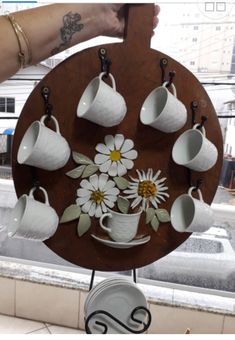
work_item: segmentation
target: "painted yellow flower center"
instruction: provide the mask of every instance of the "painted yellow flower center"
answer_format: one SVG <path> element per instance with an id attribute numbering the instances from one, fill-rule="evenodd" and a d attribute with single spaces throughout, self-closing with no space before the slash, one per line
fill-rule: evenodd
<path id="1" fill-rule="evenodd" d="M 112 152 L 111 150 L 110 157 L 109 155 L 111 161 L 119 161 L 121 158 L 121 154 L 119 150 L 113 150 Z"/>
<path id="2" fill-rule="evenodd" d="M 102 201 L 103 203 L 104 197 L 104 193 L 99 191 L 96 191 L 92 192 L 91 196 L 91 200 L 92 200 L 97 204 L 101 204 Z"/>
<path id="3" fill-rule="evenodd" d="M 140 182 L 138 188 L 138 195 L 143 197 L 145 198 L 149 198 L 155 196 L 156 196 L 157 190 L 157 189 L 155 185 L 152 181 L 148 180 L 143 180 L 145 181 Z"/>

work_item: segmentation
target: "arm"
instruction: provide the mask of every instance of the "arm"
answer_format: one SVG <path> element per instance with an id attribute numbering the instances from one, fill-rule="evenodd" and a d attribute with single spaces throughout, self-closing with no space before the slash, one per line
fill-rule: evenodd
<path id="1" fill-rule="evenodd" d="M 13 15 L 16 21 L 22 28 L 29 41 L 32 57 L 31 64 L 35 64 L 78 43 L 85 41 L 100 35 L 113 36 L 122 36 L 124 28 L 123 4 L 102 4 L 62 3 L 38 7 L 33 9 L 16 12 Z M 0 39 L 1 43 L 0 64 L 0 82 L 8 78 L 19 70 L 18 56 L 19 50 L 16 35 L 9 20 L 4 16 L 0 16 Z M 155 16 L 153 22 L 153 27 L 156 27 L 158 19 L 159 7 L 155 6 Z"/>

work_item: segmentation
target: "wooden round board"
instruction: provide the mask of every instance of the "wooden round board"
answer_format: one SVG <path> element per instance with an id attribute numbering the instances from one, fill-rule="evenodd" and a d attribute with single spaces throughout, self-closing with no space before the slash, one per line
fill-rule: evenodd
<path id="1" fill-rule="evenodd" d="M 196 122 L 200 123 L 202 114 L 208 116 L 208 120 L 205 124 L 207 136 L 217 147 L 219 155 L 216 165 L 205 173 L 192 173 L 192 180 L 195 184 L 198 178 L 203 178 L 202 192 L 205 201 L 210 204 L 215 194 L 221 170 L 223 155 L 223 145 L 220 127 L 214 108 L 205 90 L 191 72 L 170 57 L 158 51 L 150 49 L 150 44 L 152 29 L 153 5 L 146 5 L 138 4 L 130 6 L 127 20 L 126 37 L 123 43 L 110 44 L 90 48 L 76 54 L 67 59 L 50 72 L 35 88 L 29 97 L 24 107 L 15 131 L 13 147 L 13 175 L 15 187 L 18 196 L 28 192 L 32 186 L 32 177 L 31 166 L 17 164 L 17 152 L 21 139 L 29 125 L 35 120 L 39 120 L 44 113 L 44 103 L 40 90 L 45 86 L 49 87 L 51 91 L 49 100 L 53 107 L 53 114 L 59 122 L 61 133 L 68 141 L 72 150 L 85 155 L 93 160 L 96 154 L 95 146 L 99 143 L 103 143 L 105 135 L 123 134 L 125 138 L 132 139 L 134 143 L 134 149 L 138 151 L 138 157 L 134 162 L 134 168 L 128 171 L 128 175 L 137 178 L 136 169 L 147 171 L 151 167 L 154 173 L 161 169 L 160 177 L 166 177 L 166 183 L 170 197 L 158 207 L 169 211 L 174 201 L 179 195 L 188 191 L 189 185 L 188 173 L 187 169 L 174 163 L 171 156 L 172 147 L 178 136 L 184 131 L 192 127 L 192 115 L 191 104 L 194 100 L 199 104 L 196 113 Z M 145 224 L 144 214 L 141 218 L 138 233 L 151 236 L 150 242 L 135 247 L 120 249 L 109 247 L 92 238 L 91 233 L 100 236 L 104 235 L 97 218 L 92 218 L 91 228 L 80 238 L 77 234 L 77 221 L 60 224 L 54 236 L 47 240 L 45 244 L 58 255 L 74 264 L 91 269 L 105 271 L 118 271 L 127 270 L 144 266 L 155 261 L 171 252 L 189 237 L 190 233 L 179 233 L 174 230 L 170 223 L 161 223 L 156 233 L 150 225 Z M 101 47 L 105 48 L 112 63 L 110 70 L 116 81 L 117 89 L 125 99 L 128 111 L 124 120 L 117 126 L 110 128 L 102 127 L 76 116 L 76 111 L 79 100 L 89 81 L 102 71 L 98 53 Z M 176 73 L 174 81 L 177 90 L 178 98 L 187 106 L 188 116 L 186 125 L 179 131 L 175 133 L 167 134 L 142 124 L 139 119 L 140 109 L 147 95 L 155 88 L 162 84 L 162 75 L 160 64 L 162 58 L 168 59 L 167 74 L 173 69 Z M 77 166 L 71 156 L 68 163 L 63 168 L 53 172 L 37 169 L 37 173 L 42 187 L 46 188 L 49 196 L 50 203 L 61 217 L 65 208 L 76 202 L 77 190 L 80 186 L 81 179 L 72 179 L 64 174 Z M 125 174 L 126 179 L 130 178 Z"/>

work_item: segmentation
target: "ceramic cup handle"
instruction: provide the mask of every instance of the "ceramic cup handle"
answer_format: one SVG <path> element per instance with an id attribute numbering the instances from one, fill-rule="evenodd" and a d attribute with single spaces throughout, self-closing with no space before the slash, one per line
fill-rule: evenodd
<path id="1" fill-rule="evenodd" d="M 175 85 L 172 83 L 171 86 L 173 94 L 177 99 L 177 93 Z M 165 87 L 167 87 L 168 83 L 169 82 L 164 82 L 162 86 Z"/>
<path id="2" fill-rule="evenodd" d="M 115 80 L 112 74 L 110 73 L 107 75 L 110 77 L 112 85 L 113 90 L 116 91 L 116 85 Z M 107 74 L 105 72 L 101 72 L 99 76 L 100 80 L 102 80 L 102 77 Z"/>
<path id="3" fill-rule="evenodd" d="M 203 126 L 199 128 L 201 129 L 199 130 L 203 135 L 204 136 L 206 137 L 206 132 L 204 127 Z M 193 127 L 193 129 L 197 129 L 200 125 L 201 124 L 195 124 Z"/>
<path id="4" fill-rule="evenodd" d="M 50 206 L 47 192 L 46 191 L 43 187 L 39 187 L 38 189 L 39 189 L 44 193 L 45 203 L 47 206 Z M 29 193 L 29 197 L 33 198 L 34 200 L 34 196 L 33 195 L 35 191 L 37 188 L 35 187 L 31 189 Z"/>
<path id="5" fill-rule="evenodd" d="M 100 218 L 99 223 L 102 229 L 109 233 L 111 232 L 111 229 L 106 227 L 103 223 L 104 218 L 108 217 L 112 218 L 112 214 L 110 213 L 107 213 L 103 214 Z"/>
<path id="6" fill-rule="evenodd" d="M 59 124 L 58 123 L 57 119 L 53 116 L 49 117 L 52 119 L 55 125 L 56 131 L 56 133 L 60 134 Z M 45 127 L 45 123 L 44 122 L 47 117 L 48 119 L 48 116 L 47 115 L 43 115 L 40 120 L 40 121 Z"/>
<path id="7" fill-rule="evenodd" d="M 199 189 L 197 189 L 198 197 L 199 195 L 199 200 L 202 202 L 204 202 L 201 190 Z M 188 194 L 192 197 L 192 192 L 195 188 L 196 187 L 192 187 L 188 190 Z"/>

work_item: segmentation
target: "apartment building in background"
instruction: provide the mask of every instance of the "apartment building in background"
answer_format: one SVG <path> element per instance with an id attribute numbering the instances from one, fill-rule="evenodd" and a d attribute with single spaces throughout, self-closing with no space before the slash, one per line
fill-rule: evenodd
<path id="1" fill-rule="evenodd" d="M 235 51 L 234 45 L 235 29 L 235 4 L 230 1 L 188 1 L 182 2 L 174 0 L 164 4 L 163 0 L 159 27 L 156 32 L 154 40 L 153 47 L 169 55 L 180 62 L 194 73 L 230 73 L 233 54 Z"/>

